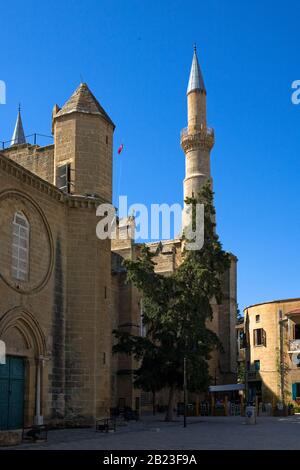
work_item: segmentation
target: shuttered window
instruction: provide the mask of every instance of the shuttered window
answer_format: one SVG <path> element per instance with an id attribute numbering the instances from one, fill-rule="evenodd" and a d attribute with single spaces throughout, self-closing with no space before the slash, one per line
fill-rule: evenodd
<path id="1" fill-rule="evenodd" d="M 261 329 L 257 329 L 253 330 L 253 340 L 254 346 L 265 346 L 266 348 L 266 333 L 264 329 L 260 328 Z"/>
<path id="2" fill-rule="evenodd" d="M 70 193 L 71 187 L 71 183 L 70 179 L 71 171 L 70 165 L 68 162 L 67 164 L 57 167 L 56 172 L 56 186 L 61 190 L 67 193 Z"/>
<path id="3" fill-rule="evenodd" d="M 17 280 L 24 281 L 28 281 L 29 269 L 29 238 L 30 228 L 29 223 L 27 219 L 23 213 L 17 212 L 14 217 L 13 223 L 12 246 L 12 277 Z"/>

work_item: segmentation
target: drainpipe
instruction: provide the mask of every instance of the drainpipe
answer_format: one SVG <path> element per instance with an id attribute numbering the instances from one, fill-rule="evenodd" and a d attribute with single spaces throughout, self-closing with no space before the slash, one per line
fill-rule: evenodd
<path id="1" fill-rule="evenodd" d="M 41 414 L 41 376 L 43 365 L 43 359 L 44 358 L 40 357 L 37 359 L 36 366 L 36 396 L 35 411 L 34 424 L 37 425 L 43 425 L 43 417 Z"/>
<path id="2" fill-rule="evenodd" d="M 285 368 L 284 347 L 284 327 L 287 321 L 287 319 L 280 319 L 279 322 L 279 328 L 280 350 L 280 373 L 281 395 L 281 399 L 283 407 L 284 412 L 284 414 L 286 410 L 285 395 Z"/>
<path id="3" fill-rule="evenodd" d="M 244 372 L 245 392 L 245 406 L 249 406 L 249 393 L 248 372 L 248 364 L 250 364 L 251 355 L 250 336 L 249 328 L 249 324 L 248 309 L 244 312 L 246 313 L 246 317 L 244 321 L 245 322 L 244 327 L 244 333 L 246 337 L 245 350 L 245 361 Z"/>

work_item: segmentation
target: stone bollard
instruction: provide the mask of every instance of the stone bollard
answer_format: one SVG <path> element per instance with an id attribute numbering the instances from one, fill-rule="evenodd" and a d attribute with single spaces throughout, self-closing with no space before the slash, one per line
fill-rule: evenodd
<path id="1" fill-rule="evenodd" d="M 17 445 L 21 443 L 21 433 L 16 431 L 0 431 L 0 447 L 11 446 Z"/>

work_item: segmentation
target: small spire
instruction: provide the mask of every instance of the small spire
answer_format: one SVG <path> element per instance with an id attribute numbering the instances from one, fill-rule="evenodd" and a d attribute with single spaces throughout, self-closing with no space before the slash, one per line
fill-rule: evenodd
<path id="1" fill-rule="evenodd" d="M 191 91 L 198 90 L 202 92 L 206 92 L 206 91 L 203 78 L 199 64 L 197 54 L 196 44 L 194 44 L 194 51 L 191 69 L 190 73 L 188 86 L 187 91 L 188 95 Z"/>
<path id="2" fill-rule="evenodd" d="M 18 113 L 16 123 L 13 135 L 11 141 L 11 146 L 16 145 L 22 144 L 26 143 L 26 140 L 22 122 L 21 113 L 21 106 L 19 102 Z"/>

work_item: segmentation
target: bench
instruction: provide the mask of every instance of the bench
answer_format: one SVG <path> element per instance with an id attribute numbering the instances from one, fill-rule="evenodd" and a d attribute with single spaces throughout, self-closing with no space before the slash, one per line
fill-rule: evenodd
<path id="1" fill-rule="evenodd" d="M 102 418 L 96 420 L 96 432 L 104 432 L 108 433 L 110 431 L 116 431 L 116 420 L 113 418 Z"/>
<path id="2" fill-rule="evenodd" d="M 33 442 L 42 441 L 47 441 L 48 435 L 48 427 L 45 425 L 34 425 L 30 426 L 27 426 L 23 428 L 22 435 L 22 441 L 29 441 Z"/>

